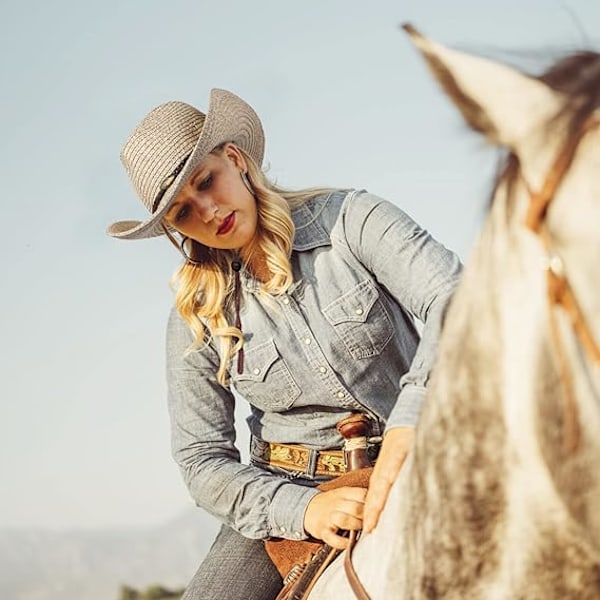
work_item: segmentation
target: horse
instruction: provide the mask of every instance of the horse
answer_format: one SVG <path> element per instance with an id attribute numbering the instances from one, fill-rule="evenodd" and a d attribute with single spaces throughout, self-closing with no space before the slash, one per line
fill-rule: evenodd
<path id="1" fill-rule="evenodd" d="M 600 291 L 600 54 L 590 51 L 577 52 L 561 59 L 537 78 L 498 62 L 454 50 L 430 40 L 407 24 L 406 31 L 440 85 L 471 127 L 501 149 L 503 160 L 491 198 L 490 207 L 446 316 L 413 449 L 394 484 L 376 530 L 358 540 L 351 558 L 358 578 L 371 600 L 392 599 L 598 599 L 600 593 Z M 320 578 L 309 596 L 310 600 L 354 598 L 340 557 Z"/>

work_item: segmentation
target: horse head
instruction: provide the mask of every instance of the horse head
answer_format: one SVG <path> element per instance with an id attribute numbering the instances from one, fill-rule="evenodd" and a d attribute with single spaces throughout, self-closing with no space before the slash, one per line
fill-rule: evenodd
<path id="1" fill-rule="evenodd" d="M 474 387 L 449 382 L 455 373 L 466 372 L 465 379 L 490 388 L 481 392 L 483 413 L 479 412 L 477 396 L 467 397 L 476 410 L 467 412 L 470 419 L 500 419 L 503 427 L 493 426 L 489 431 L 498 449 L 489 466 L 497 471 L 485 490 L 496 509 L 484 511 L 489 522 L 482 528 L 493 538 L 499 560 L 506 560 L 507 539 L 518 540 L 528 549 L 526 568 L 550 571 L 557 560 L 575 571 L 563 548 L 580 557 L 582 566 L 590 558 L 583 547 L 593 547 L 597 558 L 600 546 L 600 54 L 590 51 L 575 53 L 558 61 L 539 77 L 530 76 L 506 65 L 446 48 L 420 35 L 412 26 L 405 27 L 438 82 L 469 124 L 491 142 L 503 148 L 506 156 L 493 193 L 491 209 L 448 317 L 449 332 L 441 342 L 441 355 L 430 394 L 432 405 L 442 396 L 455 409 L 460 386 L 471 395 Z M 483 329 L 470 334 L 471 345 L 460 359 L 461 341 L 479 316 Z M 441 413 L 433 408 L 429 420 L 435 429 Z M 460 360 L 476 362 L 474 369 L 457 364 Z M 463 422 L 459 427 L 475 428 L 485 437 L 483 429 Z M 485 441 L 475 442 L 475 446 L 483 450 Z M 561 566 L 554 574 L 566 574 Z M 476 501 L 487 502 L 482 494 Z"/>
<path id="2" fill-rule="evenodd" d="M 360 540 L 355 550 L 356 570 L 372 598 L 597 598 L 600 593 L 600 204 L 600 54 L 580 51 L 559 61 L 537 78 L 504 64 L 459 52 L 427 39 L 410 26 L 404 27 L 442 88 L 472 128 L 503 149 L 504 159 L 493 193 L 490 211 L 469 259 L 447 315 L 413 450 L 394 486 L 377 529 Z M 341 566 L 334 564 L 310 597 L 320 599 L 348 589 Z"/>

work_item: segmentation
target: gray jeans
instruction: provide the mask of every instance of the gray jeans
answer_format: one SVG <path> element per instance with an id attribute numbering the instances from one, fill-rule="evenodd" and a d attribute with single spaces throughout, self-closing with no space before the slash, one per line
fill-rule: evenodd
<path id="1" fill-rule="evenodd" d="M 223 525 L 209 552 L 183 594 L 181 600 L 274 600 L 282 587 L 282 579 L 264 549 L 264 541 L 245 538 L 230 528 Z"/>

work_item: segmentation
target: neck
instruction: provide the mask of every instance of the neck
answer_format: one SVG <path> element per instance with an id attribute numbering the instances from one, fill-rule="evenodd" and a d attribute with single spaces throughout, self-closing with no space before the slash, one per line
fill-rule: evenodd
<path id="1" fill-rule="evenodd" d="M 255 278 L 263 283 L 267 281 L 271 278 L 272 274 L 268 267 L 265 253 L 260 249 L 254 249 L 248 253 L 241 252 L 241 256 L 245 263 L 247 269 L 252 275 Z"/>

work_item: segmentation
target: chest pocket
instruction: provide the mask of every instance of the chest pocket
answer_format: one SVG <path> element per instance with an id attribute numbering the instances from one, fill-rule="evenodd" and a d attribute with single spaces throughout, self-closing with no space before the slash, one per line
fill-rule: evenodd
<path id="1" fill-rule="evenodd" d="M 392 337 L 394 332 L 393 324 L 384 305 L 379 297 L 379 292 L 371 281 L 363 281 L 323 309 L 323 313 L 343 342 L 352 357 L 356 359 L 363 359 L 379 355 Z"/>
<path id="2" fill-rule="evenodd" d="M 290 408 L 301 392 L 286 364 L 280 356 L 273 340 L 271 339 L 254 347 L 244 349 L 244 372 L 240 374 L 234 373 L 233 378 L 236 390 L 242 395 L 253 405 L 266 412 L 278 412 Z"/>

